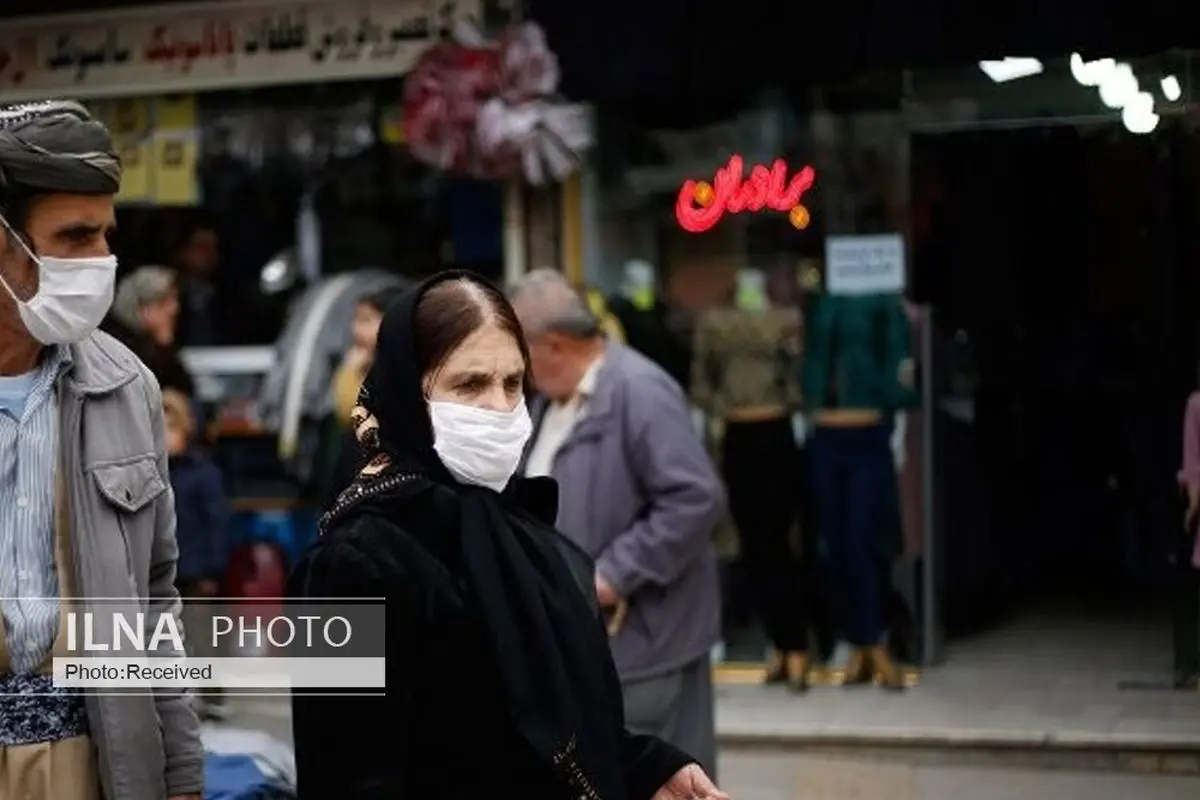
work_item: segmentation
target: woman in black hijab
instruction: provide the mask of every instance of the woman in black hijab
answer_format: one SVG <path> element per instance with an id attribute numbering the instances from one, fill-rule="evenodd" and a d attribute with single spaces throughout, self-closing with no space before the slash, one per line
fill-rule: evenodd
<path id="1" fill-rule="evenodd" d="M 296 696 L 292 706 L 300 799 L 471 798 L 509 794 L 528 800 L 667 800 L 723 797 L 692 759 L 655 737 L 629 734 L 624 725 L 621 692 L 594 594 L 592 561 L 553 529 L 558 488 L 551 479 L 512 479 L 532 429 L 524 403 L 530 360 L 513 310 L 498 289 L 469 273 L 447 271 L 408 291 L 383 317 L 374 364 L 367 375 L 353 419 L 368 464 L 321 521 L 321 538 L 299 563 L 288 586 L 293 597 L 385 597 L 387 605 L 387 699 Z"/>

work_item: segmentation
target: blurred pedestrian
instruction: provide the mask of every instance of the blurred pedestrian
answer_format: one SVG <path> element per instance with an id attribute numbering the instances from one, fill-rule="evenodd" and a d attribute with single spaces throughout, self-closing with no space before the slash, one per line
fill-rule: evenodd
<path id="1" fill-rule="evenodd" d="M 179 356 L 176 337 L 176 328 L 180 312 L 180 304 L 175 274 L 167 268 L 158 266 L 142 266 L 121 280 L 117 288 L 111 312 L 103 328 L 128 347 L 150 368 L 163 389 L 175 389 L 193 400 L 195 391 L 193 378 Z"/>
<path id="2" fill-rule="evenodd" d="M 351 325 L 351 345 L 334 375 L 333 386 L 333 416 L 325 430 L 326 453 L 324 478 L 317 487 L 321 508 L 329 508 L 344 489 L 351 484 L 361 467 L 361 451 L 353 431 L 352 412 L 366 375 L 374 359 L 379 327 L 384 311 L 400 296 L 400 289 L 389 288 L 365 297 L 357 304 Z"/>
<path id="3" fill-rule="evenodd" d="M 186 221 L 181 233 L 171 250 L 170 264 L 178 271 L 181 306 L 179 338 L 186 347 L 211 347 L 224 343 L 228 337 L 227 328 L 235 298 L 218 296 L 217 275 L 220 258 L 219 241 L 215 226 L 204 218 L 193 218 Z"/>
<path id="4" fill-rule="evenodd" d="M 229 511 L 220 470 L 195 441 L 195 422 L 190 402 L 182 393 L 167 388 L 163 393 L 164 412 L 171 484 L 175 495 L 176 517 L 176 535 L 179 551 L 176 584 L 185 603 L 183 614 L 184 631 L 189 654 L 202 659 L 216 656 L 212 643 L 212 616 L 215 607 L 205 601 L 219 596 L 228 561 Z M 218 690 L 199 694 L 198 710 L 203 717 L 220 720 L 226 716 L 223 692 Z"/>
<path id="5" fill-rule="evenodd" d="M 383 317 L 376 356 L 353 414 L 368 464 L 323 520 L 321 540 L 301 559 L 288 585 L 293 597 L 387 597 L 387 698 L 295 695 L 293 721 L 300 799 L 484 797 L 506 792 L 527 800 L 724 798 L 690 757 L 657 738 L 626 732 L 619 684 L 592 594 L 592 561 L 552 528 L 557 498 L 553 481 L 512 479 L 532 428 L 525 404 L 529 360 L 513 310 L 499 291 L 472 273 L 451 270 L 408 291 Z M 369 719 L 385 721 L 387 735 L 375 735 L 362 726 Z"/>
<path id="6" fill-rule="evenodd" d="M 0 797 L 27 800 L 200 800 L 205 772 L 198 722 L 184 692 L 172 687 L 140 685 L 137 695 L 88 694 L 55 681 L 50 669 L 53 658 L 69 656 L 63 620 L 87 598 L 122 598 L 150 619 L 177 615 L 175 513 L 170 489 L 161 397 L 156 379 L 128 348 L 96 329 L 112 302 L 117 264 L 107 242 L 115 227 L 114 198 L 120 187 L 121 166 L 108 130 L 79 104 L 68 100 L 0 106 L 0 401 L 0 525 L 5 545 L 0 567 L 0 749 Z M 156 636 L 153 656 L 167 658 L 182 655 Z"/>
<path id="7" fill-rule="evenodd" d="M 351 325 L 351 343 L 335 375 L 333 387 L 335 412 L 339 420 L 347 429 L 351 428 L 351 415 L 364 379 L 374 359 L 379 328 L 384 312 L 400 295 L 400 289 L 390 288 L 362 298 L 356 306 Z"/>
<path id="8" fill-rule="evenodd" d="M 659 735 L 695 756 L 711 775 L 716 759 L 710 651 L 719 638 L 720 590 L 712 533 L 724 510 L 723 489 L 692 422 L 689 408 L 678 383 L 661 368 L 635 351 L 607 339 L 586 301 L 557 270 L 543 269 L 529 273 L 513 288 L 512 300 L 527 337 L 535 385 L 543 396 L 532 409 L 535 430 L 523 469 L 527 476 L 553 476 L 559 484 L 558 527 L 595 561 L 594 590 L 599 604 L 609 612 L 612 650 L 623 685 L 627 721 L 632 730 Z"/>

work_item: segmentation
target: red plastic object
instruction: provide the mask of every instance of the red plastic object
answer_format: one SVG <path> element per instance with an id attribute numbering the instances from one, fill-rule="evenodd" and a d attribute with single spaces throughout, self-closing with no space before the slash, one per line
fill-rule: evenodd
<path id="1" fill-rule="evenodd" d="M 225 596 L 230 599 L 229 613 L 240 620 L 235 624 L 235 633 L 228 638 L 242 654 L 248 655 L 265 650 L 267 644 L 262 636 L 247 635 L 239 637 L 236 632 L 243 630 L 263 631 L 271 619 L 282 613 L 282 599 L 286 591 L 287 571 L 284 554 L 278 546 L 265 543 L 254 543 L 237 547 L 230 557 L 226 580 Z"/>

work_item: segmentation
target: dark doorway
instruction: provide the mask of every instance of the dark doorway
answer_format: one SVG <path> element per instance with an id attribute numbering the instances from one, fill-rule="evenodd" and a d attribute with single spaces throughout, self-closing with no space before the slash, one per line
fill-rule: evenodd
<path id="1" fill-rule="evenodd" d="M 1197 309 L 1191 228 L 1182 215 L 1193 203 L 1189 141 L 1169 130 L 1145 137 L 1128 134 L 1118 126 L 1065 126 L 917 136 L 913 146 L 916 292 L 934 312 L 936 498 L 941 618 L 949 638 L 991 628 L 1032 608 L 1069 609 L 1068 614 L 1149 614 L 1166 619 L 1162 599 L 1171 581 L 1170 557 L 1180 532 L 1175 472 L 1179 465 L 1181 411 L 1194 382 Z"/>

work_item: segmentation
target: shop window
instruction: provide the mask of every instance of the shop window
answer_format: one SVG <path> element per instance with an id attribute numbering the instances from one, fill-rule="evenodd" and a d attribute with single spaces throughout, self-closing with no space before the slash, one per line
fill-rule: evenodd
<path id="1" fill-rule="evenodd" d="M 229 344 L 271 343 L 279 335 L 287 299 L 263 297 L 259 285 L 262 268 L 282 251 L 297 246 L 299 219 L 307 214 L 316 221 L 318 274 L 325 275 L 365 268 L 382 268 L 417 278 L 443 268 L 461 266 L 498 279 L 502 271 L 502 199 L 499 185 L 440 174 L 413 159 L 404 146 L 395 120 L 402 93 L 401 80 L 308 85 L 206 93 L 195 96 L 195 122 L 199 145 L 195 168 L 196 186 L 194 207 L 179 207 L 150 198 L 121 205 L 118 253 L 126 269 L 147 263 L 170 264 L 183 233 L 201 219 L 215 230 L 219 242 L 218 297 L 254 307 L 222 316 L 221 342 Z"/>

